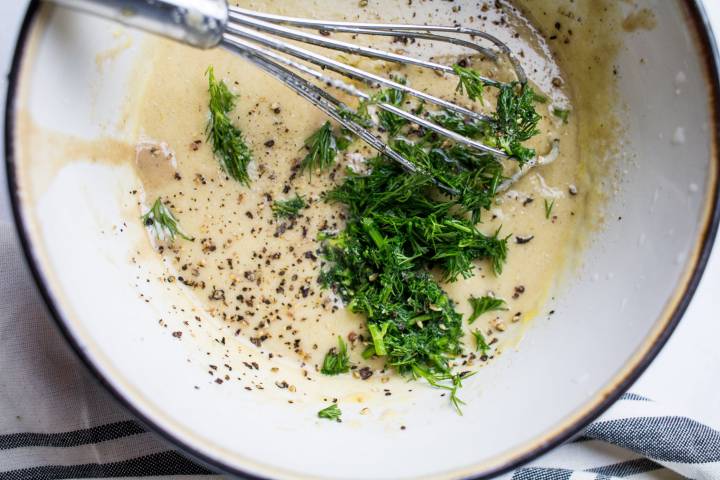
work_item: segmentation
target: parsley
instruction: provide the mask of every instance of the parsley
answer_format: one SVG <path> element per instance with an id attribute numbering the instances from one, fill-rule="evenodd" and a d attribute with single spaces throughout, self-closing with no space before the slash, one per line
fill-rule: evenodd
<path id="1" fill-rule="evenodd" d="M 338 339 L 338 348 L 332 348 L 326 355 L 321 369 L 321 373 L 327 375 L 337 375 L 342 373 L 346 373 L 350 370 L 349 356 L 347 352 L 347 346 L 340 336 Z"/>
<path id="2" fill-rule="evenodd" d="M 320 418 L 331 420 L 336 420 L 334 421 L 340 422 L 342 413 L 337 404 L 331 404 L 331 405 L 319 411 L 317 415 Z"/>
<path id="3" fill-rule="evenodd" d="M 490 311 L 507 310 L 504 299 L 488 296 L 484 296 L 479 298 L 474 297 L 470 297 L 469 302 L 473 310 L 467 322 L 471 324 L 481 315 Z"/>
<path id="4" fill-rule="evenodd" d="M 245 142 L 242 132 L 233 125 L 228 115 L 235 107 L 236 96 L 231 92 L 223 81 L 216 80 L 212 66 L 207 69 L 210 98 L 209 104 L 210 116 L 206 129 L 207 134 L 212 143 L 213 152 L 225 173 L 242 184 L 249 185 L 250 179 L 247 171 L 248 165 L 252 160 L 252 153 Z"/>
<path id="5" fill-rule="evenodd" d="M 143 222 L 146 226 L 151 228 L 157 239 L 161 241 L 170 240 L 170 242 L 174 241 L 176 235 L 186 240 L 192 241 L 195 239 L 183 233 L 178 224 L 177 220 L 171 211 L 162 201 L 160 197 L 158 197 L 148 212 L 144 214 L 141 218 Z"/>
<path id="6" fill-rule="evenodd" d="M 276 218 L 284 218 L 289 219 L 297 217 L 299 215 L 299 211 L 307 206 L 303 198 L 296 194 L 296 197 L 284 201 L 280 200 L 274 201 L 271 207 L 273 214 Z"/>
<path id="7" fill-rule="evenodd" d="M 550 219 L 555 202 L 555 198 L 550 202 L 549 203 L 547 199 L 544 199 L 544 203 L 545 217 L 546 219 Z"/>
<path id="8" fill-rule="evenodd" d="M 482 78 L 478 72 L 470 68 L 462 67 L 458 65 L 453 65 L 453 70 L 459 78 L 456 90 L 462 94 L 467 94 L 467 97 L 473 101 L 481 99 L 485 84 Z"/>
<path id="9" fill-rule="evenodd" d="M 481 352 L 484 356 L 489 350 L 489 346 L 486 341 L 484 336 L 481 331 L 476 329 L 471 332 L 475 340 L 476 346 L 476 351 Z"/>
<path id="10" fill-rule="evenodd" d="M 566 124 L 568 123 L 568 119 L 570 112 L 570 110 L 558 108 L 559 107 L 555 107 L 554 109 L 553 107 L 553 115 L 554 115 L 559 118 Z"/>
<path id="11" fill-rule="evenodd" d="M 313 171 L 316 170 L 323 170 L 327 169 L 334 164 L 338 149 L 336 139 L 333 133 L 331 123 L 327 120 L 322 126 L 305 141 L 305 145 L 308 150 L 308 154 L 303 159 L 300 166 L 302 171 L 307 170 Z"/>

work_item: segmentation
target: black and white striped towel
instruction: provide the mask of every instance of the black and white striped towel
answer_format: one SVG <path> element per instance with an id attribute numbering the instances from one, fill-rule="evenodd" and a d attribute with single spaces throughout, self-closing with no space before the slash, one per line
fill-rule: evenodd
<path id="1" fill-rule="evenodd" d="M 0 222 L 0 480 L 6 480 L 159 476 L 167 478 L 212 475 L 210 471 L 184 458 L 152 434 L 147 432 L 116 404 L 85 372 L 53 326 L 26 270 L 10 224 Z M 551 452 L 532 464 L 502 477 L 503 480 L 600 480 L 623 478 L 635 480 L 685 478 L 708 480 L 720 480 L 720 432 L 682 412 L 671 411 L 639 394 L 627 393 L 618 403 L 585 430 L 581 437 Z"/>

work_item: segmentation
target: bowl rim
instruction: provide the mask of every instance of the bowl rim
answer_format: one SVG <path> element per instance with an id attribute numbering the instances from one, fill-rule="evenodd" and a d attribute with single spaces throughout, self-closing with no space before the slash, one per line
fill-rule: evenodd
<path id="1" fill-rule="evenodd" d="M 720 173 L 713 177 L 714 184 L 709 186 L 706 201 L 709 211 L 699 236 L 699 250 L 694 257 L 694 264 L 687 266 L 688 271 L 678 284 L 673 297 L 676 301 L 665 308 L 656 323 L 666 317 L 665 323 L 660 330 L 655 332 L 651 343 L 644 354 L 631 360 L 632 367 L 619 372 L 604 388 L 612 390 L 594 404 L 592 399 L 580 409 L 583 413 L 561 427 L 517 447 L 501 463 L 488 467 L 480 465 L 459 468 L 453 471 L 434 475 L 429 478 L 464 478 L 476 480 L 487 479 L 512 471 L 571 439 L 609 408 L 642 374 L 661 350 L 679 323 L 696 291 L 709 259 L 720 222 Z M 34 252 L 21 199 L 18 172 L 16 167 L 15 116 L 21 71 L 32 29 L 42 2 L 38 0 L 30 0 L 16 41 L 8 81 L 4 117 L 5 164 L 7 176 L 7 185 L 14 222 L 25 260 L 52 319 L 77 356 L 94 377 L 121 405 L 150 430 L 155 432 L 194 460 L 214 470 L 251 479 L 263 480 L 270 478 L 222 462 L 203 452 L 201 448 L 184 441 L 171 431 L 162 427 L 151 417 L 141 412 L 113 381 L 102 374 L 94 359 L 82 348 L 60 312 L 45 276 L 38 257 Z M 706 80 L 711 96 L 711 161 L 716 163 L 716 173 L 720 167 L 720 56 L 714 35 L 702 0 L 678 0 L 685 10 L 688 26 L 697 36 L 694 41 L 704 62 Z"/>

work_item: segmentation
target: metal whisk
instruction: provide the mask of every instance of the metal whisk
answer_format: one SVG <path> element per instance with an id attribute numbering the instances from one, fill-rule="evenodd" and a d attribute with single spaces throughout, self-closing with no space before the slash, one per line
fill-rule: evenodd
<path id="1" fill-rule="evenodd" d="M 526 83 L 526 75 L 507 45 L 495 37 L 479 30 L 458 26 L 415 25 L 342 22 L 296 18 L 267 14 L 228 5 L 225 0 L 53 0 L 55 3 L 105 17 L 201 48 L 224 47 L 246 59 L 278 79 L 381 153 L 397 161 L 410 171 L 417 171 L 416 167 L 370 130 L 342 113 L 351 109 L 326 90 L 331 87 L 364 100 L 371 100 L 369 94 L 336 77 L 328 76 L 324 71 L 329 70 L 351 79 L 361 81 L 373 88 L 385 87 L 402 91 L 420 100 L 463 116 L 469 120 L 490 121 L 487 116 L 390 79 L 365 71 L 316 52 L 298 46 L 298 42 L 355 55 L 430 69 L 444 74 L 457 75 L 450 66 L 378 49 L 360 46 L 330 37 L 330 32 L 424 40 L 448 43 L 474 51 L 491 60 L 503 56 L 511 62 L 518 82 Z M 404 118 L 411 122 L 452 140 L 500 158 L 509 157 L 504 151 L 466 137 L 388 103 L 375 103 L 376 107 Z M 498 85 L 498 81 L 483 77 L 485 84 Z"/>

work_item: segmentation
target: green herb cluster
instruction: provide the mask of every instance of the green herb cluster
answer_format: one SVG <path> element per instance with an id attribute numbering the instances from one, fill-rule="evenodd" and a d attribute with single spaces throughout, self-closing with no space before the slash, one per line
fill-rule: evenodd
<path id="1" fill-rule="evenodd" d="M 471 332 L 475 340 L 476 346 L 476 351 L 481 352 L 484 356 L 489 351 L 490 347 L 486 341 L 484 336 L 481 331 L 476 329 Z"/>
<path id="2" fill-rule="evenodd" d="M 347 350 L 347 346 L 340 336 L 338 339 L 338 347 L 330 350 L 326 355 L 321 369 L 321 373 L 327 375 L 337 375 L 343 373 L 347 373 L 350 369 L 349 356 Z"/>
<path id="3" fill-rule="evenodd" d="M 340 422 L 342 413 L 337 404 L 333 404 L 323 409 L 318 412 L 318 417 L 323 419 L 334 420 Z"/>
<path id="4" fill-rule="evenodd" d="M 302 197 L 296 194 L 296 197 L 286 200 L 278 200 L 274 201 L 271 207 L 274 216 L 277 218 L 291 219 L 297 217 L 302 209 L 306 208 L 306 203 Z"/>
<path id="5" fill-rule="evenodd" d="M 192 241 L 195 239 L 184 234 L 179 226 L 178 221 L 169 208 L 163 202 L 159 196 L 153 204 L 149 211 L 141 217 L 143 222 L 147 227 L 151 228 L 156 238 L 161 241 L 168 239 L 172 242 L 178 236 L 186 240 Z"/>
<path id="6" fill-rule="evenodd" d="M 305 145 L 308 152 L 301 162 L 300 167 L 302 171 L 308 170 L 311 171 L 327 169 L 334 164 L 338 152 L 337 139 L 333 133 L 332 124 L 327 120 L 321 127 L 306 140 Z"/>
<path id="7" fill-rule="evenodd" d="M 472 69 L 460 66 L 461 65 L 454 65 L 453 68 L 459 79 L 456 90 L 462 94 L 466 93 L 469 98 L 474 101 L 482 99 L 482 94 L 485 86 L 484 81 L 478 72 Z"/>
<path id="8" fill-rule="evenodd" d="M 365 175 L 349 172 L 341 185 L 326 193 L 325 201 L 343 204 L 348 210 L 347 225 L 341 233 L 323 235 L 325 264 L 319 280 L 324 287 L 331 288 L 344 300 L 351 311 L 365 316 L 370 342 L 362 357 L 381 356 L 387 365 L 412 378 L 423 378 L 432 385 L 449 390 L 451 402 L 458 410 L 462 403 L 456 395 L 465 375 L 451 371 L 452 360 L 462 354 L 462 317 L 440 284 L 472 276 L 478 260 L 486 260 L 496 274 L 500 274 L 507 256 L 507 237 L 501 237 L 499 231 L 490 235 L 482 233 L 476 226 L 482 211 L 491 207 L 497 188 L 504 178 L 502 164 L 493 156 L 447 140 L 431 132 L 412 130 L 404 119 L 390 112 L 380 111 L 378 115 L 381 128 L 387 132 L 389 146 L 419 168 L 418 173 L 410 174 L 390 159 L 380 156 L 369 160 L 369 173 Z M 470 121 L 450 112 L 430 113 L 431 119 L 446 128 L 501 148 L 521 162 L 529 160 L 535 153 L 521 144 L 536 134 L 539 117 L 534 108 L 535 94 L 529 87 L 510 84 L 499 86 L 497 111 L 489 122 Z M 367 119 L 367 105 L 381 102 L 399 106 L 406 102 L 404 92 L 389 89 L 381 91 L 348 115 L 359 122 Z M 482 93 L 482 79 L 471 70 L 456 67 L 461 83 L 458 88 L 477 100 Z M 490 297 L 470 298 L 473 309 L 470 322 L 486 311 L 504 309 L 504 301 Z M 326 356 L 322 371 L 331 373 L 344 365 L 344 348 L 340 345 Z M 476 348 L 484 353 L 489 348 L 480 332 L 475 331 Z M 328 123 L 323 128 L 326 136 L 333 134 Z"/>
<path id="9" fill-rule="evenodd" d="M 208 137 L 211 141 L 214 155 L 218 160 L 223 170 L 232 178 L 245 185 L 249 185 L 250 179 L 247 171 L 248 165 L 252 160 L 252 153 L 245 140 L 241 131 L 232 124 L 228 114 L 235 108 L 236 97 L 223 81 L 217 81 L 212 65 L 207 71 L 210 99 L 209 104 L 210 116 L 206 130 Z"/>
<path id="10" fill-rule="evenodd" d="M 459 405 L 455 395 L 460 379 L 451 373 L 450 360 L 462 353 L 462 318 L 436 278 L 429 272 L 436 267 L 445 281 L 472 276 L 475 260 L 487 259 L 496 272 L 500 272 L 507 254 L 507 239 L 481 233 L 470 219 L 455 213 L 458 202 L 443 197 L 430 178 L 424 175 L 407 173 L 391 160 L 378 157 L 371 160 L 369 176 L 349 173 L 344 183 L 326 195 L 326 201 L 343 203 L 350 214 L 345 230 L 336 235 L 328 235 L 324 240 L 324 257 L 327 263 L 320 279 L 323 286 L 334 289 L 347 303 L 347 309 L 365 316 L 372 342 L 363 355 L 368 358 L 374 355 L 384 358 L 387 365 L 415 378 L 424 378 L 437 387 L 443 381 L 451 381 L 453 404 Z"/>
<path id="11" fill-rule="evenodd" d="M 534 150 L 522 144 L 540 132 L 537 127 L 540 117 L 535 108 L 535 102 L 543 103 L 547 102 L 547 98 L 537 94 L 528 84 L 522 85 L 516 82 L 501 84 L 485 84 L 479 74 L 474 70 L 456 65 L 452 68 L 459 77 L 457 90 L 473 100 L 481 98 L 485 86 L 493 86 L 499 89 L 495 115 L 490 122 L 466 122 L 458 115 L 447 113 L 435 118 L 437 122 L 447 128 L 472 138 L 480 140 L 489 145 L 499 148 L 522 163 L 531 159 L 537 154 Z"/>
<path id="12" fill-rule="evenodd" d="M 490 296 L 485 296 L 478 298 L 474 297 L 470 297 L 469 302 L 472 308 L 472 313 L 468 319 L 468 323 L 471 324 L 480 316 L 490 311 L 507 310 L 506 306 L 506 302 L 502 299 Z"/>

